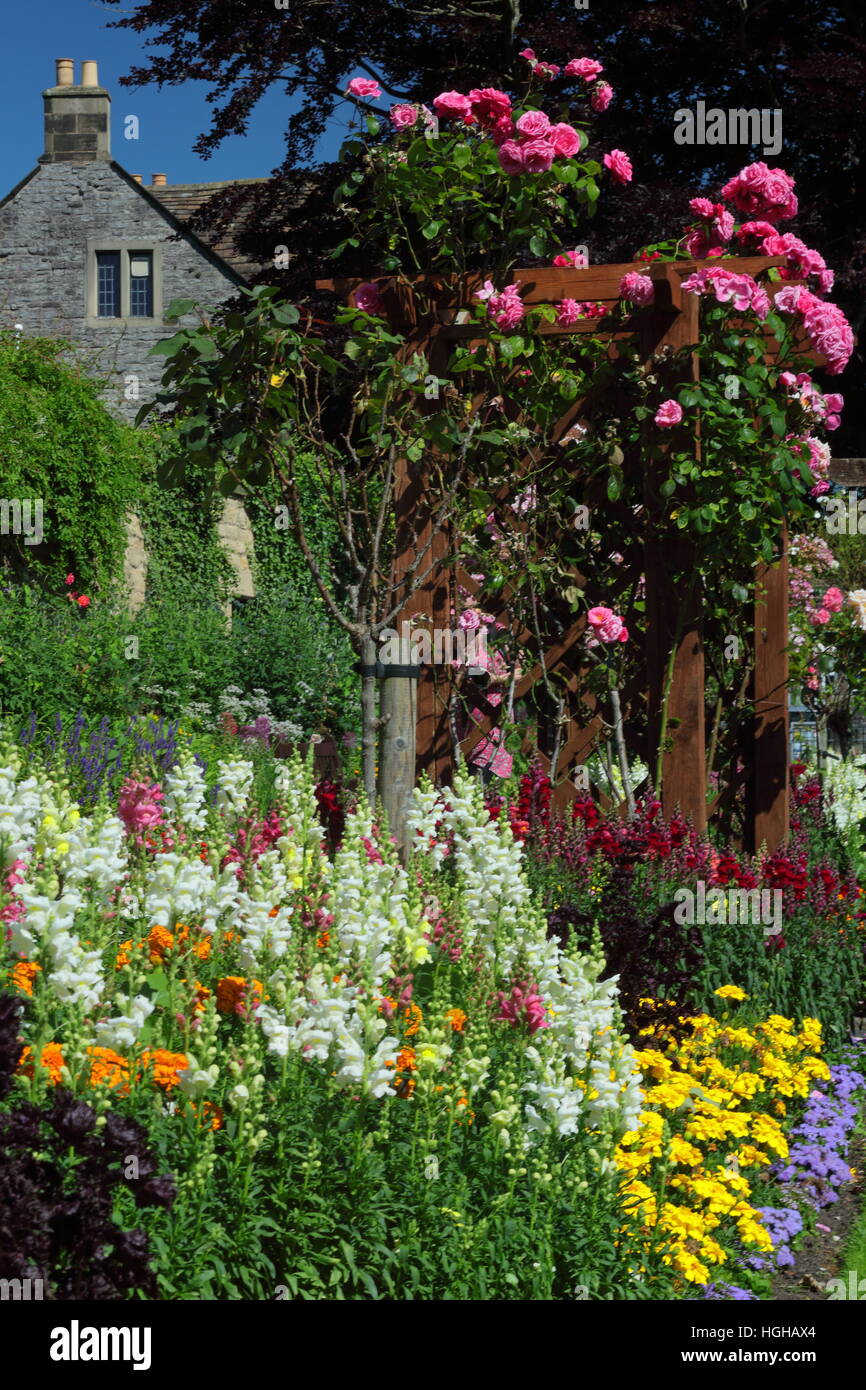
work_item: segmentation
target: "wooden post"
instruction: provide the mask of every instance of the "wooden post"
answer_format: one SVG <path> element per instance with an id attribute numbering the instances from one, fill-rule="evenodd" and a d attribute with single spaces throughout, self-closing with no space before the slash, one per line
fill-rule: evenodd
<path id="1" fill-rule="evenodd" d="M 407 847 L 406 815 L 408 804 L 415 782 L 417 700 L 417 679 L 400 668 L 413 668 L 411 640 L 403 636 L 389 645 L 399 647 L 399 659 L 394 670 L 386 661 L 380 687 L 380 715 L 382 722 L 379 763 L 378 793 L 387 817 L 388 827 L 404 857 Z"/>
<path id="2" fill-rule="evenodd" d="M 667 819 L 679 808 L 700 833 L 707 825 L 704 668 L 701 599 L 696 583 L 690 596 L 687 584 L 695 569 L 694 549 L 680 531 L 660 525 L 658 487 L 666 472 L 664 464 L 649 463 L 646 472 L 646 498 L 650 517 L 645 554 L 647 671 L 649 695 L 650 752 L 663 745 L 661 798 Z M 658 317 L 645 342 L 645 357 L 667 345 L 675 350 L 699 340 L 699 298 L 680 291 L 679 276 L 673 266 L 663 266 L 653 273 L 659 314 L 675 312 L 673 319 L 658 333 Z M 693 354 L 686 369 L 686 380 L 698 380 L 698 360 Z M 660 366 L 656 373 L 673 388 L 677 382 Z M 673 580 L 675 570 L 682 576 L 676 585 Z"/>
<path id="3" fill-rule="evenodd" d="M 754 738 L 750 793 L 747 802 L 746 846 L 755 853 L 765 841 L 771 853 L 787 840 L 789 829 L 788 767 L 789 753 L 788 680 L 788 603 L 789 587 L 787 533 L 783 527 L 780 559 L 772 565 L 760 567 L 757 573 L 755 607 Z"/>

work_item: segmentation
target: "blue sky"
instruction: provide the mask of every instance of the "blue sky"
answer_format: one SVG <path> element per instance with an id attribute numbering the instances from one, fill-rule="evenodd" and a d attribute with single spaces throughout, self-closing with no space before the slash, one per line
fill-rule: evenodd
<path id="1" fill-rule="evenodd" d="M 107 28 L 108 22 L 133 5 L 131 0 L 124 8 L 104 7 L 92 0 L 19 0 L 3 6 L 4 48 L 4 78 L 0 93 L 0 198 L 34 167 L 43 149 L 41 92 L 54 84 L 55 58 L 66 57 L 74 59 L 77 82 L 82 58 L 98 61 L 100 83 L 112 94 L 112 154 L 132 174 L 142 174 L 147 185 L 153 172 L 166 172 L 170 184 L 267 175 L 283 160 L 285 123 L 291 107 L 286 96 L 274 88 L 255 111 L 246 137 L 228 138 L 207 162 L 191 153 L 196 137 L 211 124 L 206 83 L 189 82 L 177 87 L 129 89 L 120 87 L 119 78 L 144 59 L 143 36 Z M 124 116 L 135 114 L 139 118 L 140 138 L 136 141 L 124 139 Z M 327 140 L 325 153 L 335 153 L 336 140 Z"/>

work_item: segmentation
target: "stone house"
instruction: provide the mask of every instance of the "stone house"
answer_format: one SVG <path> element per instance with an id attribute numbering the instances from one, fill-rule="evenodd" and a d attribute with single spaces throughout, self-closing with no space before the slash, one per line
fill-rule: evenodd
<path id="1" fill-rule="evenodd" d="M 83 62 L 80 83 L 75 84 L 72 59 L 58 59 L 55 85 L 44 92 L 44 149 L 35 167 L 0 202 L 0 325 L 27 335 L 69 339 L 84 365 L 106 381 L 104 396 L 109 409 L 130 421 L 158 389 L 164 360 L 147 354 L 154 344 L 176 330 L 163 317 L 172 299 L 191 298 L 211 306 L 232 297 L 258 268 L 236 254 L 229 237 L 210 244 L 190 231 L 185 221 L 226 183 L 172 185 L 159 172 L 146 187 L 141 175 L 129 173 L 111 157 L 111 96 L 99 83 L 95 61 Z M 228 552 L 238 576 L 238 594 L 249 596 L 253 592 L 248 550 L 253 538 L 242 508 L 232 499 L 223 523 Z M 130 545 L 135 554 L 127 567 L 136 605 L 143 600 L 143 558 L 138 523 L 130 519 Z M 194 324 L 196 316 L 188 316 L 180 325 Z"/>

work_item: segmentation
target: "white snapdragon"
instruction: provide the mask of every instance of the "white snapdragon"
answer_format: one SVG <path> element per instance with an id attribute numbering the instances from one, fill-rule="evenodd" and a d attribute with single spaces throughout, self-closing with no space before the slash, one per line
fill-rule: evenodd
<path id="1" fill-rule="evenodd" d="M 219 761 L 217 778 L 218 786 L 217 804 L 219 808 L 228 811 L 235 819 L 246 813 L 253 784 L 254 766 L 251 761 L 235 757 Z"/>
<path id="2" fill-rule="evenodd" d="M 129 1013 L 99 1022 L 95 1026 L 95 1040 L 99 1045 L 118 1050 L 130 1049 L 137 1041 L 145 1021 L 154 1011 L 155 1006 L 153 1001 L 142 995 L 138 995 L 130 1002 Z"/>
<path id="3" fill-rule="evenodd" d="M 180 757 L 177 763 L 166 775 L 163 781 L 165 795 L 163 805 L 172 819 L 179 822 L 189 831 L 200 833 L 205 830 L 207 822 L 207 788 L 204 773 L 193 755 L 187 750 Z"/>

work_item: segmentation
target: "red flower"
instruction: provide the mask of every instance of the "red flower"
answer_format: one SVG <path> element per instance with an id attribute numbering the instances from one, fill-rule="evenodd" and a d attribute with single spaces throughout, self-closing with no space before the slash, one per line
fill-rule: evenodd
<path id="1" fill-rule="evenodd" d="M 78 607 L 85 608 L 90 605 L 90 598 L 85 595 L 79 595 L 77 598 Z"/>

